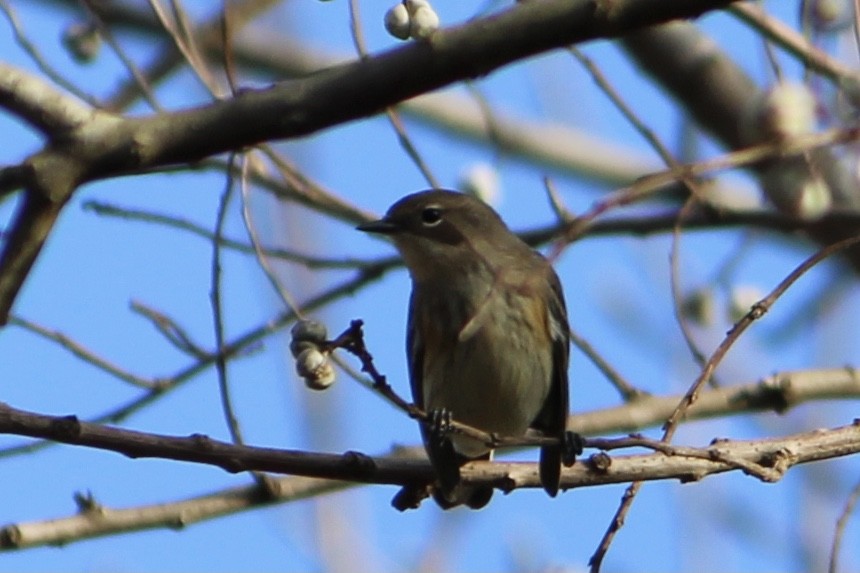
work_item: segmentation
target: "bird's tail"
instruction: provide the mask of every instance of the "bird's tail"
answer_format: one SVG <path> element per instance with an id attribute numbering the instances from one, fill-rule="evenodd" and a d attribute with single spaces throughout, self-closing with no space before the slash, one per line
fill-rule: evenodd
<path id="1" fill-rule="evenodd" d="M 447 510 L 461 505 L 465 505 L 472 509 L 480 509 L 488 504 L 493 494 L 493 488 L 489 486 L 469 486 L 459 483 L 452 490 L 444 491 L 440 488 L 434 489 L 432 496 L 436 502 L 442 509 Z"/>
<path id="2" fill-rule="evenodd" d="M 562 458 L 562 448 L 560 445 L 542 446 L 540 454 L 539 473 L 541 484 L 549 496 L 554 497 L 557 495 L 560 485 Z"/>

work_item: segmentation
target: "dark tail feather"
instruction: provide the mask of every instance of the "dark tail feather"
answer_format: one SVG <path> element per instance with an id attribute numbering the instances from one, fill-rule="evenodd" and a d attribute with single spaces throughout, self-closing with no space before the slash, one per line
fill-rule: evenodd
<path id="1" fill-rule="evenodd" d="M 476 486 L 472 487 L 459 484 L 448 492 L 443 492 L 439 487 L 417 486 L 404 486 L 391 501 L 391 506 L 400 511 L 418 508 L 423 500 L 431 494 L 428 490 L 432 489 L 432 495 L 437 504 L 444 510 L 450 509 L 459 505 L 465 505 L 472 509 L 480 509 L 488 504 L 493 494 L 493 488 L 486 486 Z"/>
<path id="2" fill-rule="evenodd" d="M 562 447 L 554 445 L 552 446 L 545 446 L 541 448 L 539 468 L 540 481 L 544 489 L 550 497 L 556 497 L 560 485 L 562 458 Z"/>
<path id="3" fill-rule="evenodd" d="M 475 458 L 469 458 L 453 452 L 452 448 L 453 459 L 457 480 L 455 484 L 447 483 L 443 478 L 443 473 L 437 464 L 437 470 L 440 479 L 439 487 L 434 490 L 433 495 L 434 499 L 441 508 L 446 510 L 461 505 L 465 505 L 472 509 L 479 509 L 488 504 L 493 494 L 493 488 L 489 486 L 465 486 L 459 480 L 459 467 L 472 460 L 490 460 L 491 456 L 490 452 Z"/>
<path id="4" fill-rule="evenodd" d="M 493 493 L 493 488 L 488 486 L 466 486 L 462 484 L 458 484 L 453 490 L 445 492 L 439 489 L 434 490 L 433 497 L 436 502 L 444 511 L 460 505 L 465 505 L 472 509 L 480 509 L 487 505 L 492 497 Z"/>

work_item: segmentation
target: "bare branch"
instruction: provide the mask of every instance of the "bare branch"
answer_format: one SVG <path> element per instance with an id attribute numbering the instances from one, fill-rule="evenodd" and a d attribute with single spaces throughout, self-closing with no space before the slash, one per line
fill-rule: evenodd
<path id="1" fill-rule="evenodd" d="M 54 135 L 58 132 L 72 129 L 92 118 L 93 109 L 76 98 L 61 92 L 45 81 L 25 71 L 0 61 L 0 107 L 5 108 L 46 135 Z"/>
<path id="2" fill-rule="evenodd" d="M 842 511 L 837 521 L 834 533 L 829 562 L 828 573 L 838 573 L 838 561 L 843 535 L 849 519 L 860 499 L 860 481 L 852 490 L 846 501 Z"/>
<path id="3" fill-rule="evenodd" d="M 814 400 L 860 399 L 860 375 L 854 368 L 841 368 L 777 373 L 758 382 L 727 386 L 702 391 L 695 403 L 687 409 L 685 420 L 690 421 L 756 412 L 771 411 L 781 414 L 801 404 Z M 597 410 L 571 416 L 568 424 L 570 428 L 584 435 L 596 435 L 637 431 L 661 424 L 671 416 L 679 401 L 679 395 L 657 396 L 641 396 L 634 401 L 611 408 Z"/>
<path id="4" fill-rule="evenodd" d="M 231 445 L 198 435 L 185 438 L 143 433 L 83 423 L 72 416 L 62 417 L 40 415 L 1 405 L 0 410 L 0 432 L 29 435 L 119 452 L 132 457 L 157 457 L 217 465 L 232 472 L 256 469 L 369 483 L 403 484 L 430 481 L 434 476 L 428 461 L 387 457 L 372 457 L 354 452 L 336 455 Z M 601 452 L 562 471 L 562 487 L 566 489 L 645 480 L 677 479 L 683 482 L 698 481 L 708 476 L 738 469 L 767 482 L 776 481 L 794 465 L 860 453 L 860 421 L 850 425 L 775 438 L 744 441 L 719 440 L 704 448 L 661 446 L 658 454 L 610 456 Z M 462 468 L 462 477 L 466 484 L 489 484 L 507 491 L 523 487 L 541 487 L 536 463 L 471 462 Z M 11 525 L 0 532 L 0 548 L 9 549 L 17 547 L 15 540 L 21 538 L 18 526 Z M 652 441 L 635 438 L 622 445 L 649 445 Z M 146 527 L 154 526 L 151 520 L 145 520 Z"/>
<path id="5" fill-rule="evenodd" d="M 114 509 L 98 504 L 81 511 L 76 515 L 64 518 L 7 525 L 0 530 L 0 550 L 16 550 L 49 545 L 64 545 L 71 542 L 97 537 L 156 528 L 180 529 L 201 521 L 239 512 L 308 498 L 339 490 L 352 485 L 346 482 L 306 477 L 283 477 L 269 480 L 265 486 L 255 485 L 228 489 L 179 501 L 121 509 Z"/>

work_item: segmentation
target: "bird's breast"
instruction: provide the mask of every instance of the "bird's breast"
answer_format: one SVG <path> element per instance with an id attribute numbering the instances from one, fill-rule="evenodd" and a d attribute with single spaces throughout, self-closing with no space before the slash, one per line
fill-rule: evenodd
<path id="1" fill-rule="evenodd" d="M 455 419 L 485 431 L 508 436 L 521 436 L 536 417 L 546 399 L 551 384 L 552 358 L 550 335 L 545 306 L 536 303 L 530 293 L 521 289 L 501 289 L 476 301 L 454 296 L 444 306 L 460 316 L 445 316 L 444 312 L 426 318 L 435 323 L 424 331 L 433 333 L 426 341 L 422 386 L 423 402 L 427 409 L 447 408 Z M 472 457 L 485 453 L 488 448 L 465 437 L 454 436 L 454 446 L 460 453 Z"/>

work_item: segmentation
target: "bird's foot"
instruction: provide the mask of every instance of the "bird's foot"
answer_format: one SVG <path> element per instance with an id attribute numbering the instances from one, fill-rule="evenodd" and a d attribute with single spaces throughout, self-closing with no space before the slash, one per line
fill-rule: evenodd
<path id="1" fill-rule="evenodd" d="M 582 455 L 584 448 L 585 440 L 581 434 L 566 430 L 562 436 L 562 462 L 565 467 L 569 467 L 573 465 L 577 456 Z"/>

